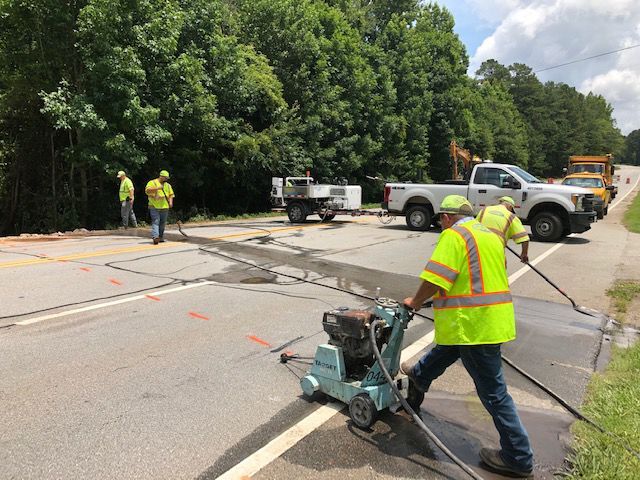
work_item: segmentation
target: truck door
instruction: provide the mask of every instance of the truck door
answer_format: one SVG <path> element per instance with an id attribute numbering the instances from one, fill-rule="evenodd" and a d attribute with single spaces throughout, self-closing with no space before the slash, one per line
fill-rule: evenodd
<path id="1" fill-rule="evenodd" d="M 474 177 L 469 187 L 469 199 L 476 213 L 484 207 L 497 204 L 500 197 L 505 196 L 509 196 L 513 198 L 516 204 L 516 214 L 519 214 L 522 204 L 522 188 L 519 181 L 505 169 L 498 167 L 481 167 L 475 168 Z"/>

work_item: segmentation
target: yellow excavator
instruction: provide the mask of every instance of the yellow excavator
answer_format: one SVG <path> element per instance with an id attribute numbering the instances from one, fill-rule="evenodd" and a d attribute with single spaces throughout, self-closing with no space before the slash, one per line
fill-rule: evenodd
<path id="1" fill-rule="evenodd" d="M 479 163 L 482 163 L 482 159 L 474 155 L 468 150 L 458 146 L 455 140 L 452 140 L 450 144 L 450 155 L 453 166 L 453 174 L 452 181 L 468 181 L 471 172 L 474 166 Z M 462 162 L 462 170 L 459 169 L 459 162 Z"/>

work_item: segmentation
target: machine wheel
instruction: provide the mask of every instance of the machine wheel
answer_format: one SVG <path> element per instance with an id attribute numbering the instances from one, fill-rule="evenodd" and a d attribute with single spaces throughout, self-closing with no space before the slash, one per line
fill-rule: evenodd
<path id="1" fill-rule="evenodd" d="M 420 205 L 413 205 L 407 209 L 405 216 L 406 223 L 410 230 L 419 231 L 426 231 L 430 228 L 432 219 L 430 210 L 426 206 Z"/>
<path id="2" fill-rule="evenodd" d="M 420 413 L 420 409 L 422 402 L 423 404 L 425 394 L 419 390 L 415 388 L 411 381 L 408 388 L 408 394 L 406 400 L 410 407 L 418 414 Z"/>
<path id="3" fill-rule="evenodd" d="M 604 210 L 598 210 L 597 213 L 597 217 L 598 219 L 602 219 L 604 218 L 605 214 Z"/>
<path id="4" fill-rule="evenodd" d="M 336 214 L 329 214 L 325 215 L 320 215 L 322 221 L 325 222 L 329 222 L 333 220 L 336 216 Z"/>
<path id="5" fill-rule="evenodd" d="M 287 211 L 288 217 L 291 223 L 304 223 L 308 214 L 305 207 L 302 203 L 298 202 L 293 202 L 295 203 L 290 203 L 287 207 Z"/>
<path id="6" fill-rule="evenodd" d="M 532 233 L 533 237 L 537 240 L 545 242 L 552 242 L 558 240 L 561 236 L 563 232 L 563 227 L 562 222 L 558 215 L 551 212 L 542 212 L 535 216 L 531 223 Z"/>
<path id="7" fill-rule="evenodd" d="M 362 429 L 368 429 L 376 420 L 378 414 L 375 404 L 368 394 L 364 393 L 360 393 L 352 398 L 349 403 L 349 411 L 351 419 L 356 425 L 358 427 Z"/>
<path id="8" fill-rule="evenodd" d="M 604 207 L 604 215 L 608 215 L 608 205 Z"/>

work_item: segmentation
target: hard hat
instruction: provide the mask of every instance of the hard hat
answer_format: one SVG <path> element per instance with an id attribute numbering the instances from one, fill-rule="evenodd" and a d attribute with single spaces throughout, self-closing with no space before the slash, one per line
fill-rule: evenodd
<path id="1" fill-rule="evenodd" d="M 502 203 L 506 203 L 514 207 L 516 206 L 515 202 L 513 198 L 509 196 L 504 196 L 497 199 Z"/>
<path id="2" fill-rule="evenodd" d="M 118 171 L 117 175 L 117 179 L 118 178 L 122 177 L 126 175 L 124 171 Z"/>
<path id="3" fill-rule="evenodd" d="M 459 215 L 473 215 L 473 209 L 469 201 L 465 197 L 458 195 L 449 195 L 444 198 L 440 207 L 440 213 L 445 213 Z"/>
<path id="4" fill-rule="evenodd" d="M 168 179 L 170 178 L 169 172 L 166 170 L 161 170 L 159 174 L 159 176 L 164 177 Z"/>

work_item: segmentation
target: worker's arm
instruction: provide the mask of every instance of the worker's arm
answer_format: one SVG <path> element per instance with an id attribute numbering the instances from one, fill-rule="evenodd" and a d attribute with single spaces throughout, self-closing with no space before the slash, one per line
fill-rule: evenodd
<path id="1" fill-rule="evenodd" d="M 521 256 L 520 256 L 522 263 L 528 263 L 529 259 L 528 255 L 529 247 L 529 243 L 531 243 L 527 240 L 521 244 L 522 248 L 521 252 Z"/>
<path id="2" fill-rule="evenodd" d="M 134 200 L 134 188 L 130 188 L 129 192 L 129 196 L 131 204 L 133 204 Z"/>
<path id="3" fill-rule="evenodd" d="M 417 311 L 421 309 L 424 303 L 436 293 L 440 287 L 431 283 L 428 281 L 423 280 L 419 287 L 417 293 L 412 297 L 408 297 L 404 300 L 404 304 L 410 307 L 414 310 Z"/>

